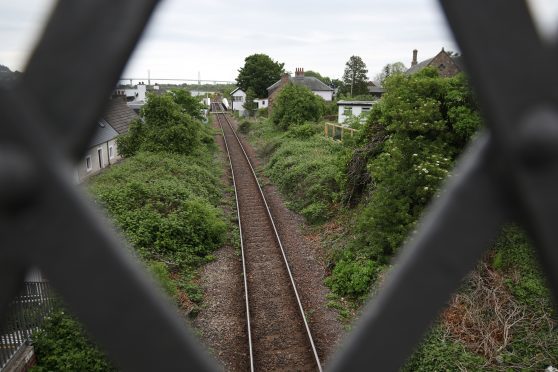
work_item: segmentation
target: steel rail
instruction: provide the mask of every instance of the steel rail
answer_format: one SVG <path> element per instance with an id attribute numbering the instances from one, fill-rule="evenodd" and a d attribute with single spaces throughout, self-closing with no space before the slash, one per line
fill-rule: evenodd
<path id="1" fill-rule="evenodd" d="M 215 106 L 221 106 L 221 111 L 216 112 L 216 116 L 222 115 L 237 140 L 247 162 L 258 187 L 259 192 L 266 208 L 267 215 L 272 225 L 275 237 L 280 249 L 289 277 L 297 303 L 305 328 L 306 333 L 312 349 L 313 355 L 319 371 L 322 372 L 322 367 L 308 323 L 305 314 L 300 298 L 283 245 L 278 232 L 268 204 L 262 189 L 261 185 L 254 169 L 242 143 L 236 133 L 224 111 L 222 111 L 222 107 L 218 102 Z M 221 124 L 221 121 L 218 119 L 219 124 L 224 134 Z M 225 144 L 226 143 L 226 139 L 224 135 Z"/>
<path id="2" fill-rule="evenodd" d="M 250 371 L 254 372 L 254 362 L 251 331 L 251 323 L 248 294 L 248 280 L 246 266 L 244 243 L 240 215 L 240 210 L 234 169 L 232 163 L 229 148 L 219 115 L 216 115 L 218 123 L 220 127 L 224 142 L 231 171 L 232 179 L 234 190 L 238 223 L 240 240 L 242 263 L 243 278 L 244 282 L 245 302 L 247 326 L 248 342 L 249 353 Z M 214 102 L 212 105 L 216 108 L 220 105 Z"/>

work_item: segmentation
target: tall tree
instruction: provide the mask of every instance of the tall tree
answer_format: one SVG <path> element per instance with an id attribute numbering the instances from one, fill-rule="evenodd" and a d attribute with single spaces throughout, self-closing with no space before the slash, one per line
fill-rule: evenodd
<path id="1" fill-rule="evenodd" d="M 236 80 L 239 87 L 246 92 L 251 88 L 259 98 L 267 97 L 267 88 L 280 79 L 282 74 L 284 73 L 284 63 L 280 63 L 272 60 L 267 54 L 254 54 L 245 58 L 245 63 L 243 67 L 239 69 L 239 74 Z"/>
<path id="2" fill-rule="evenodd" d="M 347 89 L 351 96 L 356 95 L 367 94 L 367 81 L 368 79 L 366 75 L 368 71 L 366 65 L 360 56 L 351 56 L 347 62 L 342 80 Z"/>

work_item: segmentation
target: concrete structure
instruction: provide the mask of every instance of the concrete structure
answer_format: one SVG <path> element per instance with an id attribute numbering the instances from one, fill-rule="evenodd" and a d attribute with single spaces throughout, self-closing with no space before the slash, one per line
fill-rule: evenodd
<path id="1" fill-rule="evenodd" d="M 272 107 L 275 99 L 284 86 L 290 82 L 292 84 L 304 86 L 311 90 L 315 94 L 327 101 L 332 101 L 333 99 L 334 89 L 330 87 L 315 77 L 308 77 L 304 76 L 304 68 L 297 68 L 294 77 L 292 77 L 288 74 L 283 75 L 281 79 L 269 87 L 267 88 L 269 100 L 268 106 Z"/>
<path id="2" fill-rule="evenodd" d="M 450 55 L 443 48 L 436 56 L 418 63 L 418 50 L 413 50 L 413 59 L 410 67 L 406 73 L 411 74 L 417 73 L 427 67 L 433 67 L 437 69 L 441 77 L 451 77 L 456 75 L 464 70 L 461 56 L 457 55 Z"/>
<path id="3" fill-rule="evenodd" d="M 244 92 L 241 88 L 237 87 L 236 89 L 231 92 L 232 102 L 231 110 L 235 111 L 239 111 L 238 112 L 240 116 L 244 116 L 246 114 L 246 110 L 244 107 L 244 105 L 246 101 L 246 92 Z"/>
<path id="4" fill-rule="evenodd" d="M 345 122 L 349 118 L 355 116 L 360 116 L 369 112 L 372 107 L 377 101 L 337 101 L 338 109 L 338 123 L 341 124 Z"/>

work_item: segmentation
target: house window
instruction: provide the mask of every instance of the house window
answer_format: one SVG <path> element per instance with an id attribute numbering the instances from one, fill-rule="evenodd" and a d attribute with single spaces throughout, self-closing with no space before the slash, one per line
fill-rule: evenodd
<path id="1" fill-rule="evenodd" d="M 89 156 L 88 155 L 85 159 L 86 171 L 89 172 L 93 169 L 92 168 L 91 157 Z"/>
<path id="2" fill-rule="evenodd" d="M 366 112 L 370 110 L 370 107 L 363 107 L 362 110 L 364 112 Z"/>
<path id="3" fill-rule="evenodd" d="M 114 158 L 113 146 L 109 146 L 108 153 L 109 151 L 109 158 L 112 159 Z"/>
<path id="4" fill-rule="evenodd" d="M 243 100 L 243 96 L 234 96 L 233 99 L 233 101 L 240 102 L 244 101 Z"/>
<path id="5" fill-rule="evenodd" d="M 351 116 L 352 114 L 352 107 L 348 106 L 347 106 L 345 107 L 344 108 L 344 116 Z"/>

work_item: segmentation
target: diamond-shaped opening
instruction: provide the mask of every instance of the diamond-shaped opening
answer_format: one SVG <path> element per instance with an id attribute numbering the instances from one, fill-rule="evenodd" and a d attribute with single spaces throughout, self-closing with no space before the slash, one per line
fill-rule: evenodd
<path id="1" fill-rule="evenodd" d="M 527 2 L 538 31 L 541 36 L 547 40 L 556 42 L 558 35 L 558 2 L 554 0 L 528 0 Z"/>

